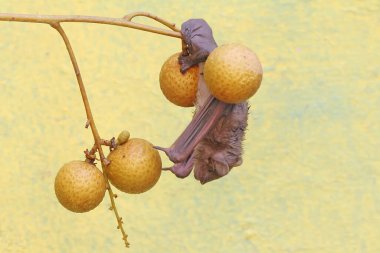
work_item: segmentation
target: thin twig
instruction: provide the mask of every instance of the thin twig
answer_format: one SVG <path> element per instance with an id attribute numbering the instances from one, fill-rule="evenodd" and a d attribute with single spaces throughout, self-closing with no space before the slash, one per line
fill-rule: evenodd
<path id="1" fill-rule="evenodd" d="M 82 97 L 88 121 L 90 125 L 96 146 L 99 153 L 104 178 L 106 182 L 107 188 L 111 202 L 112 208 L 115 214 L 117 221 L 119 230 L 120 229 L 126 246 L 129 247 L 129 244 L 127 240 L 127 236 L 122 225 L 122 219 L 119 215 L 114 201 L 115 195 L 112 190 L 109 183 L 106 171 L 106 166 L 110 163 L 105 157 L 101 145 L 102 145 L 101 140 L 94 121 L 92 114 L 87 96 L 81 75 L 74 53 L 68 38 L 66 34 L 62 28 L 59 22 L 55 23 L 54 22 L 50 25 L 58 31 L 62 38 L 65 44 L 71 60 L 76 76 Z"/>
<path id="2" fill-rule="evenodd" d="M 44 23 L 52 25 L 61 23 L 66 22 L 74 22 L 93 23 L 113 25 L 127 27 L 159 34 L 174 37 L 181 38 L 181 34 L 179 30 L 172 26 L 171 22 L 164 21 L 162 19 L 150 14 L 144 15 L 145 16 L 152 18 L 165 25 L 173 30 L 168 30 L 164 29 L 136 23 L 124 18 L 119 18 L 99 17 L 93 16 L 71 15 L 44 15 L 22 14 L 4 13 L 0 13 L 0 21 L 10 21 L 25 22 L 40 23 Z"/>
<path id="3" fill-rule="evenodd" d="M 125 16 L 124 15 L 124 19 L 129 20 L 127 21 L 132 21 L 133 18 L 138 16 L 142 16 L 147 17 L 153 19 L 162 24 L 166 26 L 174 31 L 180 32 L 180 29 L 176 28 L 176 27 L 175 23 L 172 23 L 161 18 L 157 16 L 147 12 L 133 12 L 135 13 L 131 13 Z"/>

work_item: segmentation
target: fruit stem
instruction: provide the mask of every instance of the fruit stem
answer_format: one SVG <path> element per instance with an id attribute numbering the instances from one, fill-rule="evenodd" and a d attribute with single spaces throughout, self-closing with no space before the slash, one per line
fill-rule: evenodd
<path id="1" fill-rule="evenodd" d="M 162 24 L 166 26 L 174 31 L 179 32 L 180 34 L 180 29 L 176 28 L 176 27 L 175 23 L 172 23 L 150 13 L 146 12 L 134 12 L 122 17 L 128 21 L 131 21 L 134 17 L 141 16 L 147 17 L 153 19 Z"/>
<path id="2" fill-rule="evenodd" d="M 96 16 L 68 15 L 44 15 L 22 14 L 4 13 L 0 13 L 0 21 L 10 21 L 23 22 L 40 23 L 44 23 L 52 25 L 61 23 L 66 22 L 72 22 L 93 23 L 113 25 L 131 28 L 159 34 L 168 36 L 172 37 L 181 38 L 181 34 L 179 30 L 175 27 L 175 24 L 171 23 L 151 14 L 144 12 L 136 12 L 127 15 L 123 18 L 96 17 Z M 136 23 L 131 21 L 132 18 L 138 16 L 144 16 L 153 19 L 170 28 L 171 30 L 164 29 Z"/>
<path id="3" fill-rule="evenodd" d="M 96 142 L 91 149 L 91 150 L 86 149 L 84 152 L 87 159 L 86 161 L 91 163 L 91 161 L 94 161 L 96 157 L 95 154 L 97 152 L 98 148 Z M 108 146 L 110 150 L 111 151 L 116 148 L 117 145 L 115 137 L 113 137 L 109 140 L 100 139 L 100 144 L 104 146 Z M 88 125 L 90 121 L 88 119 Z"/>
<path id="4" fill-rule="evenodd" d="M 104 179 L 105 179 L 107 188 L 111 202 L 113 210 L 115 214 L 118 224 L 118 226 L 121 231 L 123 237 L 122 237 L 125 242 L 126 247 L 129 247 L 129 244 L 127 240 L 127 235 L 122 225 L 121 218 L 119 215 L 115 204 L 114 197 L 115 196 L 110 186 L 107 175 L 106 171 L 106 167 L 110 162 L 105 158 L 104 153 L 101 146 L 102 145 L 102 141 L 96 127 L 87 96 L 86 92 L 78 65 L 72 48 L 68 38 L 66 34 L 61 26 L 59 22 L 54 22 L 50 24 L 50 25 L 59 32 L 65 44 L 71 60 L 74 69 L 84 105 L 88 121 L 87 121 L 91 128 L 97 150 L 98 150 L 101 162 Z"/>

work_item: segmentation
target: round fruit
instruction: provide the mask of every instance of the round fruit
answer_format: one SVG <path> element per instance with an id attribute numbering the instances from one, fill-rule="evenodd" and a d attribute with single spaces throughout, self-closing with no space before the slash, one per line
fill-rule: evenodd
<path id="1" fill-rule="evenodd" d="M 162 165 L 160 156 L 157 150 L 153 148 L 152 144 L 143 139 L 133 138 L 129 140 L 129 141 L 122 145 L 117 146 L 117 148 L 110 152 L 107 158 L 111 163 L 107 167 L 107 174 L 110 181 L 115 187 L 124 192 L 129 193 L 142 193 L 152 188 L 158 180 L 161 174 Z"/>
<path id="2" fill-rule="evenodd" d="M 195 103 L 199 77 L 198 74 L 199 69 L 197 64 L 189 69 L 183 75 L 180 71 L 180 65 L 178 62 L 178 58 L 181 53 L 176 53 L 167 59 L 163 65 L 160 72 L 159 80 L 161 89 L 166 98 L 171 102 L 179 106 L 186 107 L 192 107 Z"/>
<path id="3" fill-rule="evenodd" d="M 205 63 L 204 70 L 204 76 L 207 87 L 214 96 L 220 100 L 227 103 L 239 103 L 244 101 L 254 95 L 260 86 L 262 79 L 263 72 L 261 64 L 255 53 L 254 53 L 248 48 L 239 44 L 228 44 L 215 48 L 210 54 Z"/>
<path id="4" fill-rule="evenodd" d="M 102 173 L 96 166 L 83 161 L 72 161 L 65 164 L 58 172 L 55 179 L 55 193 L 60 203 L 66 208 L 71 211 L 80 213 L 89 211 L 98 206 L 104 197 L 106 189 L 106 184 Z"/>

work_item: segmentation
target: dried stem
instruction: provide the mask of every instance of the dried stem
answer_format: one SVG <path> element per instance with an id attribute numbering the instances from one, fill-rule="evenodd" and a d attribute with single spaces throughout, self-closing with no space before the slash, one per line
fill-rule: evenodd
<path id="1" fill-rule="evenodd" d="M 92 16 L 70 15 L 40 15 L 22 14 L 18 14 L 0 13 L 0 21 L 10 21 L 25 22 L 40 23 L 44 23 L 52 25 L 61 23 L 66 22 L 74 22 L 93 23 L 113 25 L 127 27 L 159 34 L 174 37 L 181 38 L 181 34 L 177 28 L 175 28 L 175 25 L 162 19 L 148 13 L 141 14 L 141 12 L 136 12 L 134 16 L 127 15 L 128 18 L 120 18 L 98 17 Z M 135 16 L 145 16 L 154 19 L 172 29 L 172 31 L 154 27 L 136 23 L 129 20 Z"/>
<path id="2" fill-rule="evenodd" d="M 101 163 L 102 167 L 103 175 L 105 179 L 109 196 L 111 201 L 112 209 L 114 212 L 118 223 L 118 227 L 121 231 L 126 246 L 129 247 L 129 244 L 127 240 L 127 235 L 122 225 L 122 220 L 118 213 L 115 203 L 114 198 L 115 196 L 110 186 L 107 175 L 106 171 L 106 167 L 109 163 L 105 157 L 101 146 L 102 142 L 96 127 L 92 114 L 87 96 L 83 82 L 77 62 L 72 48 L 68 38 L 66 34 L 59 23 L 54 23 L 50 25 L 58 31 L 64 41 L 72 63 L 77 79 L 80 90 L 84 104 L 88 121 L 92 131 L 94 138 L 95 144 L 99 153 Z"/>
<path id="3" fill-rule="evenodd" d="M 123 17 L 128 21 L 131 21 L 134 17 L 141 16 L 147 17 L 153 19 L 162 24 L 166 26 L 174 31 L 180 32 L 180 29 L 176 28 L 176 27 L 175 23 L 172 23 L 150 13 L 146 12 L 133 12 L 135 13 L 131 13 Z"/>

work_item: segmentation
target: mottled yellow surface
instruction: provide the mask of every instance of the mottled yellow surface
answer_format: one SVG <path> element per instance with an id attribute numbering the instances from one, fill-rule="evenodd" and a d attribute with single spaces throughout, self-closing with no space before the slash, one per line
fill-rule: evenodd
<path id="1" fill-rule="evenodd" d="M 379 1 L 119 1 L 97 1 L 83 0 L 51 1 L 39 0 L 29 1 L 1 0 L 0 12 L 52 14 L 79 14 L 118 17 L 135 10 L 149 11 L 179 24 L 192 17 L 202 17 L 210 23 L 218 43 L 240 42 L 254 50 L 261 60 L 264 68 L 264 78 L 260 90 L 250 101 L 252 107 L 245 144 L 244 164 L 222 179 L 202 186 L 191 177 L 181 180 L 169 173 L 163 173 L 157 185 L 150 191 L 141 195 L 120 194 L 116 201 L 131 243 L 130 252 L 249 252 L 369 252 L 380 252 L 380 7 Z M 85 114 L 73 71 L 63 43 L 57 33 L 49 25 L 0 22 L 0 141 L 2 148 L 0 155 L 0 252 L 126 252 L 112 212 L 108 210 L 110 201 L 106 197 L 97 209 L 85 214 L 74 214 L 61 207 L 54 194 L 54 177 L 59 168 L 68 161 L 82 159 L 83 150 L 92 146 L 92 133 L 84 128 Z M 103 138 L 115 137 L 123 129 L 128 129 L 133 137 L 144 138 L 155 144 L 169 145 L 191 119 L 192 109 L 179 108 L 167 102 L 159 89 L 158 78 L 161 65 L 167 57 L 180 49 L 180 40 L 124 28 L 91 24 L 63 24 L 76 52 L 97 125 Z M 171 164 L 165 158 L 164 165 Z"/>

